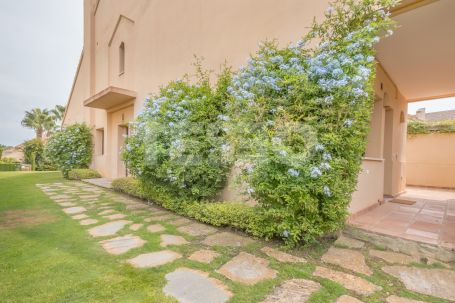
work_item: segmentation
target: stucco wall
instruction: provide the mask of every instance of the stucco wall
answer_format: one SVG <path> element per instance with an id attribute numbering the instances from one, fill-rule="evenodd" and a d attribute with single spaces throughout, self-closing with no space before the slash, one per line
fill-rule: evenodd
<path id="1" fill-rule="evenodd" d="M 455 134 L 422 134 L 418 135 L 409 135 L 407 142 L 407 184 L 412 185 L 438 187 L 455 188 Z"/>
<path id="2" fill-rule="evenodd" d="M 116 86 L 137 92 L 137 96 L 123 122 L 128 124 L 141 109 L 145 98 L 151 93 L 157 92 L 160 86 L 194 71 L 194 54 L 204 58 L 203 67 L 217 72 L 225 62 L 235 69 L 245 64 L 250 54 L 256 51 L 260 41 L 275 39 L 281 46 L 296 40 L 306 33 L 314 18 L 321 19 L 330 0 L 229 0 L 176 0 L 172 1 L 164 0 L 151 1 L 147 0 L 124 1 L 120 0 L 84 0 L 84 53 L 64 121 L 65 126 L 76 122 L 86 122 L 95 129 L 105 129 L 105 153 L 94 157 L 92 166 L 108 177 L 117 177 L 119 148 L 116 138 L 118 126 L 110 120 L 115 115 L 105 110 L 83 107 L 83 101 L 110 86 Z M 396 194 L 403 190 L 405 185 L 403 154 L 405 123 L 400 122 L 400 113 L 406 110 L 406 103 L 392 81 L 379 65 L 375 85 L 375 92 L 380 103 L 376 107 L 366 157 L 385 158 L 384 164 L 391 170 L 389 194 Z M 359 179 L 358 191 L 354 196 L 352 209 L 357 210 L 378 200 L 382 177 L 377 164 L 366 160 L 363 172 Z M 384 112 L 385 106 L 393 110 L 392 122 L 395 132 L 390 144 L 389 158 L 383 156 Z M 118 48 L 121 42 L 125 42 L 125 72 L 121 75 L 118 71 Z"/>

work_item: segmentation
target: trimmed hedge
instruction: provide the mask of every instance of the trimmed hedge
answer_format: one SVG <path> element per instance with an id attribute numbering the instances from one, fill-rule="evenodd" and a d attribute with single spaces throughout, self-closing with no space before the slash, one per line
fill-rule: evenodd
<path id="1" fill-rule="evenodd" d="M 445 121 L 433 122 L 415 121 L 413 120 L 408 122 L 408 126 L 407 130 L 408 134 L 415 135 L 419 134 L 442 133 L 455 133 L 455 120 L 449 120 Z"/>
<path id="2" fill-rule="evenodd" d="M 0 163 L 0 171 L 19 171 L 21 167 L 21 164 L 19 163 Z"/>
<path id="3" fill-rule="evenodd" d="M 68 172 L 68 179 L 73 180 L 89 179 L 94 178 L 101 178 L 101 176 L 96 170 L 90 169 L 73 169 Z"/>
<path id="4" fill-rule="evenodd" d="M 229 226 L 248 233 L 254 236 L 269 239 L 273 238 L 275 234 L 274 228 L 269 228 L 271 220 L 280 220 L 279 215 L 274 216 L 269 213 L 264 212 L 262 208 L 258 207 L 252 207 L 244 204 L 231 202 L 214 202 L 190 200 L 173 196 L 164 189 L 156 186 L 144 186 L 139 180 L 132 177 L 115 179 L 112 183 L 112 186 L 115 191 L 121 192 L 135 197 L 153 202 L 167 209 L 182 215 L 193 218 L 199 221 L 216 226 Z"/>

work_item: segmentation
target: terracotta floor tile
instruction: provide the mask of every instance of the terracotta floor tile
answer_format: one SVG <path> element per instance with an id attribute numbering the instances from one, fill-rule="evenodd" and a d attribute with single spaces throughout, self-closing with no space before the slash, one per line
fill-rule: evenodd
<path id="1" fill-rule="evenodd" d="M 425 222 L 436 224 L 442 224 L 443 222 L 443 218 L 435 217 L 430 215 L 422 214 L 418 214 L 415 218 L 416 221 L 420 221 Z"/>
<path id="2" fill-rule="evenodd" d="M 423 231 L 428 232 L 435 233 L 439 233 L 440 229 L 441 231 L 442 224 L 436 224 L 423 221 L 416 221 L 410 225 L 409 228 Z"/>

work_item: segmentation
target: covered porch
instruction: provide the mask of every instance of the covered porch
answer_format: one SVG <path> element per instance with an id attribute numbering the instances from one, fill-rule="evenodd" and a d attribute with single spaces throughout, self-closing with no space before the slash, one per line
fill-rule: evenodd
<path id="1" fill-rule="evenodd" d="M 455 190 L 415 187 L 408 187 L 406 181 L 406 142 L 407 104 L 413 102 L 438 99 L 455 96 L 455 38 L 455 2 L 451 0 L 408 0 L 393 11 L 393 19 L 399 24 L 394 35 L 382 41 L 377 47 L 378 72 L 375 87 L 376 97 L 367 149 L 359 179 L 358 190 L 354 195 L 350 210 L 351 216 L 348 221 L 352 225 L 372 232 L 444 247 L 451 249 L 455 249 Z M 401 199 L 416 202 L 410 205 L 390 202 L 394 199 Z"/>
<path id="2" fill-rule="evenodd" d="M 363 229 L 369 231 L 381 234 L 399 237 L 405 239 L 440 246 L 451 249 L 455 249 L 455 190 L 440 189 L 417 187 L 407 187 L 406 192 L 395 199 L 416 203 L 410 205 L 392 202 L 395 198 L 389 198 L 382 205 L 353 216 L 349 219 L 349 224 Z"/>

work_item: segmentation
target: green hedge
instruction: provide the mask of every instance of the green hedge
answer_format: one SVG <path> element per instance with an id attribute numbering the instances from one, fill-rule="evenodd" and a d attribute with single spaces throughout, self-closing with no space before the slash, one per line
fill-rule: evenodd
<path id="1" fill-rule="evenodd" d="M 19 163 L 0 163 L 0 171 L 19 171 L 21 167 L 21 164 Z"/>
<path id="2" fill-rule="evenodd" d="M 414 121 L 408 121 L 408 134 L 415 135 L 419 134 L 442 133 L 455 133 L 455 120 L 449 120 L 445 121 L 434 122 Z"/>
<path id="3" fill-rule="evenodd" d="M 101 178 L 101 176 L 96 170 L 90 169 L 73 169 L 68 172 L 68 179 L 75 180 L 87 179 L 96 178 Z"/>
<path id="4" fill-rule="evenodd" d="M 165 189 L 157 186 L 152 186 L 144 185 L 138 180 L 132 177 L 115 179 L 111 184 L 114 190 L 139 198 L 151 201 L 167 209 L 182 215 L 193 218 L 199 221 L 216 226 L 229 226 L 246 232 L 254 236 L 263 238 L 270 239 L 276 235 L 276 231 L 270 223 L 281 219 L 278 214 L 274 216 L 269 213 L 265 213 L 261 207 L 252 207 L 245 204 L 230 202 L 213 202 L 190 200 L 171 196 Z"/>

